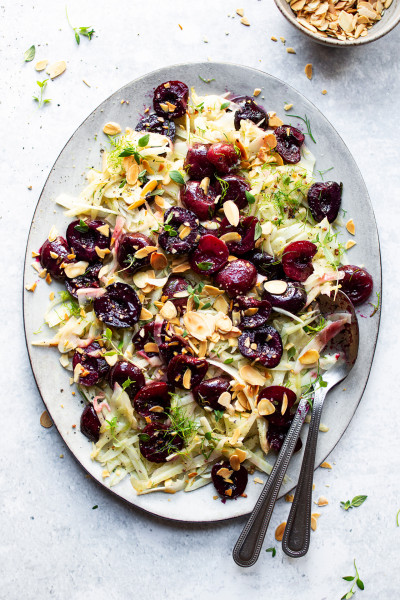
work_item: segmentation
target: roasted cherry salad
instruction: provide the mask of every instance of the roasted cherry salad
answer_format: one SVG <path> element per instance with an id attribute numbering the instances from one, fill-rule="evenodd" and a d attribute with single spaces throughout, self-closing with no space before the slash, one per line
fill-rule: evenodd
<path id="1" fill-rule="evenodd" d="M 341 213 L 342 185 L 333 181 L 314 182 L 312 156 L 305 146 L 306 136 L 300 129 L 285 123 L 250 96 L 199 96 L 178 80 L 163 82 L 154 91 L 153 110 L 146 109 L 134 128 L 113 137 L 111 148 L 103 154 L 103 170 L 88 172 L 89 185 L 76 200 L 61 201 L 74 217 L 63 237 L 53 228 L 37 254 L 40 276 L 64 282 L 67 291 L 51 295 L 52 302 L 45 321 L 56 332 L 52 339 L 39 345 L 58 345 L 61 364 L 69 370 L 85 401 L 81 419 L 81 432 L 94 443 L 92 457 L 103 465 L 103 475 L 113 486 L 129 473 L 136 493 L 190 491 L 212 482 L 223 501 L 245 496 L 249 472 L 271 470 L 265 455 L 279 451 L 295 414 L 300 395 L 311 392 L 337 358 L 309 350 L 315 335 L 330 324 L 318 311 L 318 296 L 341 288 L 356 305 L 368 300 L 374 284 L 365 268 L 342 264 L 343 247 L 334 226 Z M 119 125 L 111 122 L 104 131 L 121 131 Z"/>

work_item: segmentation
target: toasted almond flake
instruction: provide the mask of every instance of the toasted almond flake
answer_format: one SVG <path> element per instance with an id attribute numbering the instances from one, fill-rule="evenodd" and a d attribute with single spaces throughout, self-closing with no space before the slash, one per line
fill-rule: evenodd
<path id="1" fill-rule="evenodd" d="M 50 62 L 46 59 L 43 60 L 39 61 L 38 61 L 35 66 L 35 70 L 39 72 L 44 70 L 48 64 Z"/>
<path id="2" fill-rule="evenodd" d="M 224 292 L 224 290 L 222 290 L 212 285 L 206 284 L 203 289 L 203 293 L 204 293 L 211 296 L 218 296 L 223 294 Z"/>
<path id="3" fill-rule="evenodd" d="M 257 405 L 257 409 L 260 416 L 266 416 L 274 413 L 275 411 L 275 407 L 272 402 L 268 399 L 263 397 Z"/>
<path id="4" fill-rule="evenodd" d="M 134 253 L 134 257 L 138 259 L 141 259 L 146 257 L 153 252 L 157 250 L 157 246 L 146 246 L 142 248 L 141 248 Z"/>
<path id="5" fill-rule="evenodd" d="M 238 456 L 236 455 L 238 454 L 232 454 L 229 460 L 230 464 L 231 468 L 232 466 L 233 471 L 239 471 L 240 469 L 240 461 Z"/>
<path id="6" fill-rule="evenodd" d="M 159 349 L 156 343 L 152 342 L 147 342 L 144 346 L 143 348 L 146 353 L 152 352 L 153 353 L 158 353 L 159 351 Z"/>
<path id="7" fill-rule="evenodd" d="M 232 496 L 232 489 L 230 488 L 224 491 L 225 495 L 230 496 Z M 231 480 L 225 480 L 228 481 L 229 483 L 233 483 L 232 482 Z"/>
<path id="8" fill-rule="evenodd" d="M 345 249 L 348 250 L 355 246 L 356 244 L 356 242 L 352 240 L 348 240 L 345 245 Z"/>
<path id="9" fill-rule="evenodd" d="M 103 127 L 103 132 L 108 135 L 116 135 L 120 133 L 121 133 L 121 127 L 118 123 L 114 122 L 107 122 Z"/>
<path id="10" fill-rule="evenodd" d="M 250 365 L 244 365 L 239 369 L 239 373 L 242 379 L 247 383 L 251 385 L 257 386 L 264 386 L 266 382 L 266 378 L 256 369 Z"/>
<path id="11" fill-rule="evenodd" d="M 280 40 L 284 45 L 286 41 L 286 39 L 282 36 L 280 36 Z"/>
<path id="12" fill-rule="evenodd" d="M 208 177 L 206 177 L 202 179 L 199 185 L 199 187 L 203 190 L 205 195 L 207 195 L 210 183 L 210 178 Z"/>
<path id="13" fill-rule="evenodd" d="M 205 341 L 207 337 L 211 336 L 214 331 L 214 323 L 208 318 L 197 312 L 193 311 L 187 311 L 183 317 L 183 321 L 187 331 L 192 336 L 200 341 Z"/>
<path id="14" fill-rule="evenodd" d="M 142 165 L 150 175 L 152 175 L 154 174 L 154 170 L 150 167 L 149 162 L 145 159 L 142 160 Z"/>
<path id="15" fill-rule="evenodd" d="M 55 63 L 54 63 L 48 67 L 46 72 L 50 77 L 52 80 L 60 75 L 65 71 L 67 66 L 65 61 L 59 61 Z"/>
<path id="16" fill-rule="evenodd" d="M 177 315 L 177 310 L 174 304 L 174 303 L 169 300 L 164 304 L 164 305 L 160 311 L 160 315 L 166 320 L 170 320 L 176 317 Z"/>
<path id="17" fill-rule="evenodd" d="M 169 108 L 167 104 L 165 103 L 160 103 L 159 105 L 164 112 L 169 112 Z"/>
<path id="18" fill-rule="evenodd" d="M 148 410 L 151 412 L 157 413 L 161 413 L 164 412 L 164 408 L 163 407 L 158 405 L 154 405 Z"/>
<path id="19" fill-rule="evenodd" d="M 231 394 L 229 392 L 225 391 L 219 397 L 217 402 L 222 406 L 223 406 L 226 408 L 230 405 L 232 398 Z"/>
<path id="20" fill-rule="evenodd" d="M 253 92 L 253 96 L 256 97 L 259 95 L 260 95 L 260 94 L 262 90 L 259 88 L 255 88 Z"/>
<path id="21" fill-rule="evenodd" d="M 323 424 L 320 424 L 319 429 L 319 431 L 323 432 L 327 432 L 329 431 L 329 427 Z"/>
<path id="22" fill-rule="evenodd" d="M 145 198 L 145 196 L 156 188 L 158 184 L 158 181 L 156 180 L 150 180 L 144 187 L 141 192 L 141 198 Z"/>
<path id="23" fill-rule="evenodd" d="M 296 54 L 296 50 L 295 52 L 294 48 L 290 47 L 287 47 L 286 51 L 288 52 L 286 53 L 292 54 Z"/>
<path id="24" fill-rule="evenodd" d="M 177 107 L 173 104 L 168 101 L 166 101 L 166 105 L 168 106 L 168 111 L 171 113 L 175 111 Z"/>
<path id="25" fill-rule="evenodd" d="M 47 268 L 46 270 L 45 268 L 40 271 L 39 272 L 39 277 L 43 279 L 46 277 L 47 273 Z M 63 262 L 61 265 L 61 267 L 64 267 L 65 266 Z"/>
<path id="26" fill-rule="evenodd" d="M 229 478 L 232 474 L 234 472 L 225 467 L 221 467 L 217 472 L 216 474 L 225 479 Z"/>
<path id="27" fill-rule="evenodd" d="M 86 261 L 79 261 L 75 263 L 66 263 L 64 267 L 64 271 L 67 277 L 70 278 L 74 278 L 76 277 L 84 274 L 89 265 L 90 264 Z"/>
<path id="28" fill-rule="evenodd" d="M 253 481 L 255 482 L 253 483 L 259 484 L 263 484 L 264 482 L 263 480 L 258 477 L 255 477 Z"/>
<path id="29" fill-rule="evenodd" d="M 41 414 L 40 419 L 40 423 L 42 427 L 47 428 L 51 428 L 53 424 L 53 423 L 50 416 L 46 410 Z"/>
<path id="30" fill-rule="evenodd" d="M 322 496 L 320 496 L 317 503 L 318 506 L 325 506 L 329 504 L 328 499 L 326 497 Z"/>
<path id="31" fill-rule="evenodd" d="M 284 281 L 278 280 L 272 280 L 268 281 L 264 281 L 264 289 L 268 292 L 272 294 L 277 295 L 283 294 L 286 292 L 288 284 Z"/>
<path id="32" fill-rule="evenodd" d="M 233 325 L 232 321 L 228 315 L 222 314 L 218 314 L 215 319 L 215 329 L 223 333 L 227 333 L 231 331 L 233 326 Z"/>
<path id="33" fill-rule="evenodd" d="M 60 256 L 56 253 L 52 251 L 50 251 L 50 254 L 51 258 L 56 259 Z"/>
<path id="34" fill-rule="evenodd" d="M 184 388 L 189 390 L 191 385 L 191 380 L 192 374 L 190 368 L 187 368 L 185 372 L 182 380 Z"/>
<path id="35" fill-rule="evenodd" d="M 273 149 L 275 148 L 277 144 L 277 140 L 275 135 L 272 133 L 268 133 L 264 138 L 264 143 L 270 148 L 268 149 Z"/>
<path id="36" fill-rule="evenodd" d="M 48 240 L 51 242 L 55 241 L 58 235 L 57 229 L 53 226 L 50 231 L 48 236 Z"/>
<path id="37" fill-rule="evenodd" d="M 118 360 L 118 354 L 113 354 L 115 355 L 104 356 L 105 359 L 109 366 L 113 367 L 117 362 Z"/>
<path id="38" fill-rule="evenodd" d="M 240 214 L 237 206 L 233 201 L 229 200 L 223 203 L 223 207 L 224 213 L 228 221 L 232 226 L 236 227 L 239 223 Z"/>
<path id="39" fill-rule="evenodd" d="M 26 290 L 30 292 L 34 292 L 37 286 L 37 282 L 34 282 L 34 283 L 26 285 L 25 288 Z"/>
<path id="40" fill-rule="evenodd" d="M 275 539 L 278 541 L 282 541 L 284 533 L 284 531 L 286 526 L 286 522 L 283 522 L 276 528 L 275 533 Z"/>
<path id="41" fill-rule="evenodd" d="M 288 403 L 288 397 L 286 393 L 283 394 L 283 395 L 281 411 L 281 414 L 284 415 L 287 409 Z"/>
<path id="42" fill-rule="evenodd" d="M 55 296 L 54 292 L 51 292 L 49 295 L 49 300 L 52 301 L 54 300 Z"/>
<path id="43" fill-rule="evenodd" d="M 237 448 L 235 449 L 235 453 L 238 457 L 241 464 L 243 462 L 246 460 L 247 456 L 247 452 L 240 449 L 241 448 Z"/>
<path id="44" fill-rule="evenodd" d="M 149 320 L 153 318 L 153 314 L 148 310 L 146 308 L 142 307 L 140 315 L 140 320 L 145 320 L 143 321 Z"/>
<path id="45" fill-rule="evenodd" d="M 244 15 L 244 9 L 242 8 L 238 8 L 237 10 L 236 8 L 236 12 L 239 16 L 243 17 Z"/>
<path id="46" fill-rule="evenodd" d="M 173 267 L 172 269 L 172 273 L 180 273 L 188 271 L 191 268 L 189 263 L 186 261 L 182 263 Z"/>
<path id="47" fill-rule="evenodd" d="M 47 273 L 47 274 L 45 278 L 46 283 L 50 285 L 52 283 L 52 279 L 50 275 L 50 273 Z"/>
<path id="48" fill-rule="evenodd" d="M 311 524 L 311 529 L 314 531 L 316 531 L 317 527 L 317 520 L 313 514 L 311 517 L 311 521 L 310 526 Z"/>
<path id="49" fill-rule="evenodd" d="M 235 146 L 239 149 L 241 156 L 242 159 L 245 160 L 249 157 L 248 156 L 246 149 L 242 143 L 239 139 L 236 139 L 235 142 Z"/>
<path id="50" fill-rule="evenodd" d="M 151 266 L 156 270 L 161 270 L 165 268 L 167 266 L 168 262 L 166 256 L 161 252 L 157 251 L 152 253 L 150 259 Z"/>
<path id="51" fill-rule="evenodd" d="M 105 224 L 101 226 L 96 228 L 97 231 L 103 235 L 107 237 L 109 236 L 110 232 L 110 228 L 108 224 Z"/>
<path id="52" fill-rule="evenodd" d="M 293 106 L 293 104 L 285 104 L 284 106 L 284 110 L 286 111 L 290 110 Z"/>
<path id="53" fill-rule="evenodd" d="M 229 305 L 225 298 L 219 295 L 213 305 L 213 308 L 219 312 L 222 312 L 223 314 L 227 314 L 229 309 Z"/>
<path id="54" fill-rule="evenodd" d="M 275 36 L 271 36 L 271 38 L 270 39 L 275 42 L 279 41 L 278 40 Z"/>
<path id="55" fill-rule="evenodd" d="M 318 351 L 314 349 L 310 349 L 303 354 L 299 357 L 299 362 L 303 365 L 310 365 L 316 363 L 319 359 L 320 356 Z"/>
<path id="56" fill-rule="evenodd" d="M 290 494 L 286 494 L 285 497 L 285 501 L 290 503 L 293 502 L 294 498 L 294 495 Z"/>
<path id="57" fill-rule="evenodd" d="M 322 463 L 321 463 L 320 467 L 323 468 L 328 469 L 332 469 L 332 468 L 331 464 L 325 461 Z"/>
<path id="58" fill-rule="evenodd" d="M 97 246 L 95 246 L 95 250 L 97 255 L 101 258 L 103 259 L 106 255 L 110 254 L 110 250 L 107 248 L 102 249 Z"/>
<path id="59" fill-rule="evenodd" d="M 278 117 L 276 115 L 269 117 L 269 126 L 272 127 L 279 127 L 283 125 L 283 121 Z"/>
<path id="60" fill-rule="evenodd" d="M 191 232 L 191 228 L 187 226 L 186 226 L 180 231 L 179 236 L 179 238 L 182 240 L 186 238 Z"/>
<path id="61" fill-rule="evenodd" d="M 242 17 L 240 20 L 241 23 L 246 26 L 250 26 L 250 23 L 246 17 Z"/>
<path id="62" fill-rule="evenodd" d="M 355 235 L 355 227 L 353 219 L 350 219 L 346 224 L 346 228 L 349 233 L 353 235 Z"/>
<path id="63" fill-rule="evenodd" d="M 311 63 L 307 63 L 305 67 L 305 73 L 308 79 L 310 80 L 312 79 L 313 71 L 313 67 Z"/>

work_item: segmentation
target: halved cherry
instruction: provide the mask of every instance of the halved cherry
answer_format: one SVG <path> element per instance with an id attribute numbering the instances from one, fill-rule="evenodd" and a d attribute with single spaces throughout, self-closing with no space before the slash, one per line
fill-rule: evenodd
<path id="1" fill-rule="evenodd" d="M 290 428 L 291 420 L 286 426 L 280 427 L 272 424 L 268 426 L 267 436 L 267 440 L 270 447 L 274 452 L 278 453 L 280 450 L 285 440 L 285 438 Z M 302 447 L 302 442 L 301 438 L 299 438 L 294 449 L 294 453 L 298 452 Z"/>
<path id="2" fill-rule="evenodd" d="M 307 196 L 308 204 L 312 215 L 315 221 L 320 222 L 326 217 L 331 224 L 337 217 L 341 205 L 342 185 L 332 181 L 328 181 L 326 182 L 319 182 L 315 183 L 309 188 Z"/>
<path id="3" fill-rule="evenodd" d="M 193 390 L 193 395 L 196 402 L 203 408 L 208 408 L 214 410 L 225 410 L 223 406 L 217 402 L 222 393 L 229 391 L 231 385 L 229 380 L 223 377 L 215 377 L 210 379 L 204 380 L 197 386 Z"/>
<path id="4" fill-rule="evenodd" d="M 255 285 L 257 278 L 257 271 L 253 264 L 246 260 L 242 259 L 238 259 L 227 264 L 217 275 L 215 279 L 217 286 L 225 290 L 231 298 L 241 294 L 246 294 Z"/>
<path id="5" fill-rule="evenodd" d="M 283 348 L 281 337 L 277 330 L 271 326 L 264 326 L 257 329 L 246 329 L 238 339 L 238 346 L 241 354 L 252 361 L 257 361 L 267 368 L 273 368 L 277 366 L 282 358 Z"/>
<path id="6" fill-rule="evenodd" d="M 189 344 L 182 336 L 176 335 L 171 336 L 165 335 L 165 342 L 159 345 L 159 352 L 160 356 L 164 361 L 168 365 L 175 356 L 182 354 L 189 354 L 193 355 L 193 351 Z"/>
<path id="7" fill-rule="evenodd" d="M 266 276 L 270 280 L 284 279 L 284 273 L 281 262 L 266 252 L 256 249 L 246 254 L 246 258 L 253 263 L 259 273 Z"/>
<path id="8" fill-rule="evenodd" d="M 182 354 L 174 357 L 169 364 L 167 370 L 167 379 L 170 384 L 183 389 L 192 389 L 201 383 L 207 372 L 208 368 L 208 364 L 206 360 L 196 358 L 187 354 Z M 186 374 L 188 370 L 190 372 L 190 376 Z"/>
<path id="9" fill-rule="evenodd" d="M 207 156 L 208 149 L 210 148 L 210 144 L 195 143 L 188 149 L 184 163 L 184 167 L 190 178 L 199 181 L 206 177 L 212 177 L 214 170 L 213 165 L 208 161 Z"/>
<path id="10" fill-rule="evenodd" d="M 221 240 L 215 236 L 210 234 L 205 234 L 200 240 L 197 248 L 190 256 L 189 260 L 191 268 L 198 274 L 211 275 L 216 273 L 222 269 L 226 264 L 228 262 L 229 252 L 227 245 Z"/>
<path id="11" fill-rule="evenodd" d="M 318 248 L 314 243 L 307 241 L 296 241 L 285 247 L 282 257 L 282 265 L 286 276 L 295 281 L 304 282 L 313 273 L 314 269 L 312 263 L 312 259 L 317 252 Z"/>
<path id="12" fill-rule="evenodd" d="M 106 288 L 106 293 L 102 296 L 94 300 L 94 310 L 97 318 L 109 326 L 121 328 L 133 327 L 138 320 L 141 312 L 142 305 L 134 289 L 125 283 L 118 282 L 110 285 Z"/>
<path id="13" fill-rule="evenodd" d="M 85 405 L 85 407 L 81 415 L 80 422 L 80 430 L 87 438 L 93 442 L 98 442 L 100 435 L 100 430 L 101 424 L 97 414 L 92 404 Z"/>
<path id="14" fill-rule="evenodd" d="M 183 205 L 194 213 L 198 217 L 201 222 L 212 218 L 216 209 L 216 203 L 217 193 L 212 185 L 208 185 L 206 193 L 200 181 L 188 181 L 185 185 L 181 187 L 180 194 L 180 199 Z"/>
<path id="15" fill-rule="evenodd" d="M 341 289 L 350 299 L 354 305 L 359 305 L 366 301 L 372 293 L 373 285 L 373 281 L 371 275 L 363 268 L 353 265 L 346 265 L 339 267 L 339 271 L 345 272 L 345 277 L 340 281 Z"/>
<path id="16" fill-rule="evenodd" d="M 150 342 L 152 343 L 156 343 L 154 331 L 156 325 L 154 321 L 144 324 L 139 330 L 132 338 L 132 341 L 135 347 L 136 352 L 143 351 L 146 344 Z M 166 322 L 164 321 L 161 325 L 160 336 L 160 340 L 162 343 L 165 341 L 166 331 Z M 146 351 L 146 355 L 149 357 L 158 356 L 158 353 Z"/>
<path id="17" fill-rule="evenodd" d="M 220 497 L 225 500 L 228 499 L 234 499 L 242 495 L 246 488 L 248 480 L 248 473 L 246 468 L 241 464 L 238 471 L 234 471 L 231 467 L 229 462 L 221 462 L 216 464 L 212 468 L 211 475 L 214 486 Z"/>
<path id="18" fill-rule="evenodd" d="M 220 173 L 227 174 L 238 168 L 240 160 L 240 152 L 238 153 L 233 144 L 225 142 L 218 142 L 213 144 L 212 144 L 207 153 L 207 159 L 215 168 Z"/>
<path id="19" fill-rule="evenodd" d="M 138 123 L 135 128 L 135 131 L 144 131 L 152 133 L 156 133 L 167 137 L 173 141 L 175 136 L 176 131 L 176 127 L 174 122 L 170 120 L 166 114 L 163 116 L 159 116 L 156 114 L 150 114 L 143 117 Z"/>
<path id="20" fill-rule="evenodd" d="M 72 364 L 74 371 L 78 364 L 82 366 L 79 375 L 79 384 L 88 387 L 95 385 L 103 380 L 108 374 L 109 370 L 109 366 L 104 357 L 101 347 L 98 342 L 94 341 L 85 348 L 81 348 L 75 351 L 72 362 Z"/>
<path id="21" fill-rule="evenodd" d="M 65 280 L 65 285 L 67 290 L 73 297 L 78 298 L 77 292 L 79 289 L 90 288 L 100 288 L 100 283 L 98 277 L 99 272 L 102 267 L 102 263 L 97 262 L 89 265 L 84 274 L 71 279 L 67 278 Z"/>
<path id="22" fill-rule="evenodd" d="M 187 85 L 182 82 L 176 80 L 172 80 L 161 84 L 155 89 L 153 100 L 154 111 L 160 116 L 173 119 L 183 116 L 186 111 L 189 92 Z"/>
<path id="23" fill-rule="evenodd" d="M 248 205 L 248 201 L 246 197 L 246 191 L 250 191 L 250 185 L 244 178 L 238 175 L 229 174 L 218 178 L 215 184 L 216 193 L 221 196 L 220 203 L 227 201 L 232 201 L 237 205 L 239 209 L 242 209 Z"/>
<path id="24" fill-rule="evenodd" d="M 164 226 L 158 238 L 159 245 L 165 250 L 170 253 L 179 255 L 188 253 L 196 247 L 200 239 L 199 226 L 199 220 L 195 214 L 190 210 L 179 207 L 173 207 L 164 212 Z M 180 231 L 185 230 L 185 235 L 180 238 Z"/>
<path id="25" fill-rule="evenodd" d="M 227 241 L 226 243 L 231 254 L 235 256 L 241 256 L 249 252 L 254 249 L 256 240 L 256 227 L 259 222 L 256 217 L 249 216 L 245 217 L 240 215 L 239 223 L 236 227 L 230 224 L 227 218 L 223 218 L 219 231 L 219 236 L 221 237 L 229 233 L 234 232 L 240 235 L 240 240 L 236 241 Z"/>
<path id="26" fill-rule="evenodd" d="M 172 430 L 169 426 L 158 422 L 147 425 L 139 435 L 139 445 L 141 454 L 150 462 L 159 463 L 166 462 L 167 457 L 183 449 L 184 441 L 180 435 Z"/>
<path id="27" fill-rule="evenodd" d="M 265 417 L 269 423 L 278 426 L 283 426 L 292 421 L 293 415 L 291 410 L 297 399 L 295 392 L 289 388 L 282 386 L 269 386 L 262 390 L 258 397 L 258 403 L 263 399 L 267 399 L 275 406 L 275 412 Z"/>
<path id="28" fill-rule="evenodd" d="M 271 311 L 271 304 L 266 300 L 259 301 L 257 299 L 244 296 L 238 296 L 234 303 L 234 310 L 238 310 L 241 316 L 240 325 L 240 329 L 254 329 L 266 325 Z"/>
<path id="29" fill-rule="evenodd" d="M 40 255 L 40 262 L 43 268 L 47 269 L 47 270 L 54 279 L 63 279 L 65 276 L 64 270 L 61 264 L 71 262 L 67 257 L 71 254 L 66 241 L 63 237 L 59 236 L 53 241 L 46 240 L 41 247 L 39 251 Z"/>
<path id="30" fill-rule="evenodd" d="M 139 233 L 130 233 L 130 232 L 122 235 L 119 240 L 117 255 L 118 262 L 122 271 L 126 273 L 133 274 L 142 268 L 150 266 L 151 253 L 142 258 L 138 258 L 134 255 L 143 248 L 154 246 L 154 242 L 146 235 Z"/>
<path id="31" fill-rule="evenodd" d="M 259 127 L 265 131 L 268 127 L 268 115 L 264 109 L 254 101 L 254 99 L 248 96 L 240 96 L 233 99 L 233 101 L 241 107 L 235 112 L 234 121 L 235 129 L 239 131 L 242 120 L 249 120 L 256 124 Z"/>
<path id="32" fill-rule="evenodd" d="M 76 220 L 70 223 L 67 229 L 66 236 L 69 246 L 72 248 L 77 259 L 92 262 L 100 259 L 96 251 L 96 247 L 102 250 L 110 248 L 111 236 L 110 231 L 107 236 L 104 232 L 99 231 L 99 228 L 106 228 L 106 222 L 97 219 L 93 220 Z"/>
<path id="33" fill-rule="evenodd" d="M 278 291 L 268 291 L 265 286 L 269 287 L 271 282 L 264 282 L 263 295 L 262 293 L 264 299 L 268 300 L 273 307 L 281 308 L 295 314 L 299 313 L 305 306 L 307 301 L 307 294 L 304 287 L 301 283 L 297 282 L 286 281 L 286 287 L 282 293 L 278 293 Z"/>
<path id="34" fill-rule="evenodd" d="M 274 133 L 277 140 L 276 151 L 286 163 L 293 164 L 300 162 L 301 156 L 300 149 L 305 140 L 305 136 L 300 130 L 289 125 L 283 125 L 275 129 Z"/>
<path id="35" fill-rule="evenodd" d="M 189 295 L 187 289 L 189 285 L 189 281 L 182 276 L 178 275 L 171 275 L 166 283 L 163 288 L 163 293 L 162 295 L 167 297 L 175 305 L 179 313 L 186 307 Z"/>
<path id="36" fill-rule="evenodd" d="M 153 420 L 166 419 L 167 417 L 166 410 L 170 408 L 171 404 L 171 395 L 173 392 L 173 387 L 164 382 L 151 382 L 141 388 L 135 395 L 133 403 L 136 412 L 143 417 L 149 417 Z"/>
<path id="37" fill-rule="evenodd" d="M 111 369 L 109 375 L 109 379 L 110 387 L 113 389 L 116 383 L 125 390 L 131 400 L 133 399 L 141 387 L 142 388 L 145 384 L 145 378 L 140 368 L 130 362 L 122 360 L 116 363 Z"/>

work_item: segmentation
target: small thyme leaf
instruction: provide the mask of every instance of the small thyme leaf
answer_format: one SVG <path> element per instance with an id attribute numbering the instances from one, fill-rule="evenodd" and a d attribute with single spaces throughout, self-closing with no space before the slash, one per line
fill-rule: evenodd
<path id="1" fill-rule="evenodd" d="M 347 500 L 346 502 L 342 501 L 341 502 L 340 504 L 343 509 L 347 511 L 348 509 L 361 506 L 365 501 L 368 497 L 365 495 L 359 495 L 354 497 L 351 501 Z"/>
<path id="2" fill-rule="evenodd" d="M 185 182 L 183 177 L 181 173 L 178 171 L 174 170 L 169 172 L 169 176 L 171 180 L 180 185 L 184 185 Z"/>
<path id="3" fill-rule="evenodd" d="M 86 222 L 81 219 L 80 218 L 79 224 L 76 225 L 75 224 L 74 229 L 81 233 L 86 233 L 89 229 L 89 227 Z"/>
<path id="4" fill-rule="evenodd" d="M 247 200 L 250 205 L 255 203 L 256 200 L 254 196 L 250 192 L 246 191 L 245 193 L 246 197 Z"/>
<path id="5" fill-rule="evenodd" d="M 138 144 L 140 147 L 144 147 L 147 146 L 148 142 L 149 142 L 150 136 L 149 134 L 146 134 L 138 140 Z"/>
<path id="6" fill-rule="evenodd" d="M 43 95 L 47 86 L 48 79 L 41 81 L 37 81 L 37 85 L 39 86 L 40 90 L 40 95 L 38 96 L 33 96 L 33 98 L 37 103 L 38 101 L 38 106 L 39 108 L 48 103 L 52 100 L 48 99 L 43 99 Z"/>
<path id="7" fill-rule="evenodd" d="M 24 56 L 24 61 L 26 62 L 30 62 L 35 58 L 36 48 L 35 50 L 35 45 L 32 45 L 29 49 L 25 51 Z"/>
<path id="8" fill-rule="evenodd" d="M 220 106 L 220 110 L 223 110 L 227 108 L 230 104 L 230 102 L 226 102 L 224 103 Z"/>
<path id="9" fill-rule="evenodd" d="M 224 364 L 230 364 L 232 363 L 234 359 L 233 358 L 229 358 L 225 360 L 224 359 Z"/>
<path id="10" fill-rule="evenodd" d="M 217 422 L 223 417 L 224 411 L 214 410 L 214 414 Z"/>
<path id="11" fill-rule="evenodd" d="M 197 267 L 202 271 L 207 271 L 211 269 L 213 265 L 213 263 L 208 261 L 202 261 L 204 262 L 197 263 Z"/>
<path id="12" fill-rule="evenodd" d="M 274 547 L 273 547 L 266 549 L 266 552 L 271 552 L 273 558 L 274 557 L 276 556 L 276 548 Z"/>
<path id="13" fill-rule="evenodd" d="M 90 40 L 91 40 L 95 32 L 93 28 L 87 27 L 73 27 L 70 22 L 69 19 L 67 9 L 66 7 L 66 15 L 68 23 L 74 32 L 75 39 L 77 44 L 80 45 L 80 35 L 82 35 Z"/>
<path id="14" fill-rule="evenodd" d="M 215 78 L 212 78 L 206 79 L 199 75 L 198 75 L 201 80 L 205 83 L 209 84 L 211 81 L 215 81 Z"/>
<path id="15" fill-rule="evenodd" d="M 122 389 L 125 390 L 133 383 L 135 382 L 128 377 L 127 380 L 124 381 L 122 385 Z"/>
<path id="16" fill-rule="evenodd" d="M 356 564 L 355 560 L 354 558 L 354 563 L 355 575 L 353 576 L 348 576 L 342 577 L 342 579 L 348 582 L 354 582 L 351 587 L 349 591 L 343 595 L 341 600 L 345 599 L 347 600 L 351 598 L 355 593 L 354 588 L 355 584 L 360 590 L 364 590 L 364 584 L 359 575 Z"/>
<path id="17" fill-rule="evenodd" d="M 258 221 L 255 228 L 254 239 L 255 241 L 259 239 L 260 238 L 262 234 L 262 230 L 261 225 Z"/>

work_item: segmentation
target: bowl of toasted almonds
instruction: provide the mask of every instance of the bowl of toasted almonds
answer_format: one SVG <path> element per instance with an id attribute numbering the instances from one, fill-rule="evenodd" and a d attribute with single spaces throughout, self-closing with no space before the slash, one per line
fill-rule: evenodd
<path id="1" fill-rule="evenodd" d="M 298 29 L 315 41 L 321 44 L 335 47 L 356 46 L 374 41 L 382 37 L 393 29 L 400 22 L 400 0 L 371 0 L 367 1 L 359 0 L 275 0 L 276 5 L 284 16 Z"/>

